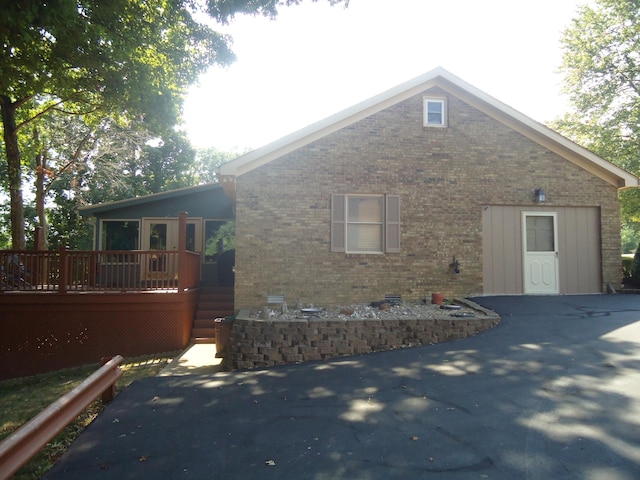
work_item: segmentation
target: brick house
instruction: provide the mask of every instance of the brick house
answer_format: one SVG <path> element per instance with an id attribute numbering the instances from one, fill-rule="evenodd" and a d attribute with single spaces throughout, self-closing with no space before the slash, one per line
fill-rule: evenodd
<path id="1" fill-rule="evenodd" d="M 436 292 L 452 295 L 599 293 L 620 282 L 620 228 L 618 190 L 638 186 L 637 178 L 486 94 L 443 69 L 437 69 L 221 166 L 221 183 L 235 207 L 236 227 L 235 308 L 264 305 L 267 295 L 282 294 L 288 302 L 321 305 L 372 301 L 393 293 L 416 302 Z"/>

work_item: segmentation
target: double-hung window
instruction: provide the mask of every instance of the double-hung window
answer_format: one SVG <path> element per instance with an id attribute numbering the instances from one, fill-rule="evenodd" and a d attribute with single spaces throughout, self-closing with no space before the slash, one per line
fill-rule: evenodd
<path id="1" fill-rule="evenodd" d="M 331 252 L 370 254 L 400 252 L 400 204 L 398 195 L 353 195 L 333 194 L 332 199 L 331 212 Z"/>
<path id="2" fill-rule="evenodd" d="M 424 118 L 423 122 L 425 127 L 446 127 L 447 124 L 446 119 L 446 101 L 443 99 L 424 97 Z"/>

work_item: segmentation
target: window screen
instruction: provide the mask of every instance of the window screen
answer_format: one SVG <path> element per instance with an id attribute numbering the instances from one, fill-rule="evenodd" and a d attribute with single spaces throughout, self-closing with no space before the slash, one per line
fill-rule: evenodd
<path id="1" fill-rule="evenodd" d="M 337 195 L 332 195 L 331 242 L 331 251 L 335 252 L 358 253 L 400 252 L 400 226 L 399 197 L 392 195 Z"/>

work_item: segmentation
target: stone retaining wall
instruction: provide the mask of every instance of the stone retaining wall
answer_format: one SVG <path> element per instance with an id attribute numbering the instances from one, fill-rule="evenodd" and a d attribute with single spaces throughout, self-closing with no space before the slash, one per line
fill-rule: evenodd
<path id="1" fill-rule="evenodd" d="M 301 319 L 281 321 L 268 321 L 249 318 L 241 312 L 234 321 L 224 360 L 225 369 L 245 369 L 311 361 L 325 360 L 348 355 L 356 355 L 405 347 L 436 343 L 468 337 L 496 326 L 501 319 L 498 315 L 479 306 L 475 306 L 477 316 L 468 318 L 402 319 L 394 320 L 366 319 L 331 320 L 321 319 Z"/>

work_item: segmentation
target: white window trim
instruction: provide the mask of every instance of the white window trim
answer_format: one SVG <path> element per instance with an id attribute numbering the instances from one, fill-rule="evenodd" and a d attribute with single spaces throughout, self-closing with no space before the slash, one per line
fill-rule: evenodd
<path id="1" fill-rule="evenodd" d="M 445 98 L 433 97 L 423 97 L 423 127 L 443 128 L 448 126 L 447 117 L 448 113 L 447 108 L 447 102 Z M 429 103 L 437 103 L 441 104 L 442 108 L 442 119 L 441 123 L 428 123 L 428 107 Z"/>

